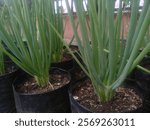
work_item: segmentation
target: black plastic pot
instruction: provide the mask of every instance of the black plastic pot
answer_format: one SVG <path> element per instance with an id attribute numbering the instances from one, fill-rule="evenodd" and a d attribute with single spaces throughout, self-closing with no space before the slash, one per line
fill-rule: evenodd
<path id="1" fill-rule="evenodd" d="M 78 84 L 82 83 L 83 82 L 88 78 L 86 77 L 80 80 L 75 84 L 71 86 L 70 87 L 68 91 L 69 91 L 69 96 L 71 107 L 71 111 L 74 113 L 92 113 L 89 109 L 78 103 L 74 98 L 72 94 L 75 89 L 76 87 L 77 89 Z M 125 112 L 123 113 L 139 113 L 143 112 L 143 106 L 139 108 L 138 109 L 133 111 Z M 133 88 L 135 88 L 134 85 Z M 141 95 L 140 95 L 141 97 L 143 96 Z"/>
<path id="2" fill-rule="evenodd" d="M 141 88 L 141 89 L 145 90 L 146 94 L 148 90 L 150 93 L 150 74 L 142 71 L 138 69 L 136 69 L 135 74 L 135 79 Z M 141 65 L 141 66 L 146 67 L 144 68 L 150 67 L 150 57 L 145 58 L 142 62 Z"/>
<path id="3" fill-rule="evenodd" d="M 146 112 L 150 112 L 150 74 L 144 72 L 138 69 L 136 69 L 135 72 L 135 80 L 139 87 L 139 90 L 143 93 L 145 102 L 144 103 L 144 108 Z M 141 66 L 142 66 L 146 68 L 149 66 L 150 68 L 150 57 L 145 57 L 141 64 Z M 149 67 L 148 69 L 150 69 Z"/>
<path id="4" fill-rule="evenodd" d="M 68 71 L 69 70 L 73 68 L 73 59 L 66 61 L 62 62 L 54 63 L 53 62 L 51 66 L 54 67 L 60 68 Z"/>
<path id="5" fill-rule="evenodd" d="M 81 58 L 78 54 L 80 54 L 80 52 L 77 45 L 70 45 L 70 48 L 76 48 L 76 50 L 71 49 L 76 57 L 80 62 L 81 63 L 84 65 L 84 64 Z M 73 62 L 74 62 L 74 68 L 80 68 L 80 67 L 76 61 L 75 62 L 75 58 Z"/>
<path id="6" fill-rule="evenodd" d="M 144 98 L 144 102 L 143 105 L 144 103 L 143 110 L 145 112 L 150 112 L 150 83 L 149 86 L 146 82 L 142 81 L 137 81 L 138 86 L 138 90 L 139 89 L 142 94 L 143 92 Z"/>
<path id="7" fill-rule="evenodd" d="M 75 60 L 74 58 L 73 60 L 73 64 L 74 64 L 72 69 L 69 70 L 71 75 L 71 83 L 73 84 L 77 82 L 85 77 L 86 77 L 86 75 L 82 70 L 81 68 Z M 76 57 L 83 66 L 85 66 L 81 58 L 78 54 L 80 54 L 80 53 L 79 49 L 77 45 L 70 45 L 70 47 Z"/>
<path id="8" fill-rule="evenodd" d="M 68 71 L 69 70 L 73 68 L 73 58 L 71 58 L 71 59 L 67 61 L 63 61 L 55 63 L 52 63 L 51 66 L 54 67 L 60 68 Z M 68 53 L 68 55 L 69 55 L 69 54 Z"/>
<path id="9" fill-rule="evenodd" d="M 66 85 L 60 88 L 53 91 L 51 91 L 39 94 L 32 94 L 20 93 L 16 91 L 16 87 L 20 84 L 25 81 L 29 78 L 30 78 L 29 75 L 25 75 L 25 74 L 21 76 L 17 77 L 13 85 L 13 89 L 15 97 L 16 106 L 17 112 L 22 113 L 65 113 L 70 112 L 70 108 L 68 92 L 69 83 Z M 57 68 L 53 68 L 50 73 L 52 73 L 56 70 L 58 70 L 62 73 L 64 73 L 68 74 L 69 78 L 71 78 L 70 77 L 69 73 L 63 70 Z"/>
<path id="10" fill-rule="evenodd" d="M 0 76 L 0 113 L 12 113 L 16 111 L 14 98 L 12 84 L 17 72 L 17 70 L 13 71 L 15 72 L 5 74 Z"/>

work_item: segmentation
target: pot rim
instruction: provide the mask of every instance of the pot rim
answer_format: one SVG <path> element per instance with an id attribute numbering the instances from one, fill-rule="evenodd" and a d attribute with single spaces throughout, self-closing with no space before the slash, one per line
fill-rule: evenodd
<path id="1" fill-rule="evenodd" d="M 73 96 L 72 92 L 81 81 L 83 81 L 83 82 L 87 79 L 89 78 L 87 77 L 83 77 L 83 78 L 77 81 L 76 83 L 69 87 L 68 91 L 69 95 L 69 99 L 70 97 L 71 99 L 76 106 L 77 104 L 77 107 L 81 107 L 79 108 L 84 109 L 85 112 L 90 113 L 95 113 L 93 112 L 84 106 L 82 105 L 77 101 L 73 98 Z M 138 89 L 131 86 L 130 88 L 134 89 L 135 91 L 140 97 L 142 101 L 142 105 L 135 110 L 131 111 L 123 112 L 121 113 L 134 113 L 134 111 L 143 109 L 143 105 L 144 99 L 143 95 L 140 93 Z M 124 86 L 128 86 L 125 84 L 127 82 L 125 81 L 123 82 Z M 136 81 L 135 84 L 137 87 Z"/>
<path id="2" fill-rule="evenodd" d="M 25 78 L 21 80 L 23 81 L 27 80 L 25 79 L 28 78 L 33 77 L 26 73 L 21 74 L 17 76 L 12 84 L 12 85 L 14 92 L 20 95 L 27 96 L 37 95 L 46 94 L 52 92 L 56 92 L 64 88 L 64 87 L 68 87 L 69 84 L 70 86 L 71 78 L 70 73 L 67 71 L 60 68 L 55 67 L 51 67 L 50 71 L 49 72 L 53 71 L 51 70 L 57 70 L 55 69 L 62 71 L 60 72 L 64 72 L 68 75 L 69 81 L 70 82 L 65 85 L 59 88 L 52 91 L 51 90 L 41 93 L 28 93 L 18 92 L 16 89 L 18 82 L 20 83 L 19 80 L 21 76 L 25 76 Z"/>
<path id="3" fill-rule="evenodd" d="M 1 76 L 0 74 L 0 80 L 6 78 L 10 76 L 12 76 L 20 69 L 18 67 L 14 67 L 16 68 L 11 72 L 2 74 Z M 6 61 L 5 63 L 7 63 Z M 15 66 L 15 65 L 14 64 L 14 66 Z"/>

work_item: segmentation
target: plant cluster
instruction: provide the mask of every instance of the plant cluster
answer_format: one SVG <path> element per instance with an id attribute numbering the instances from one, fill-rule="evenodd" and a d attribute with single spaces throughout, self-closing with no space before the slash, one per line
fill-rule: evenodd
<path id="1" fill-rule="evenodd" d="M 3 13 L 3 17 L 0 21 L 0 37 L 3 41 L 3 44 L 1 44 L 0 49 L 3 52 L 7 55 L 21 68 L 26 72 L 35 78 L 39 86 L 44 86 L 48 84 L 49 82 L 49 72 L 50 66 L 52 61 L 59 59 L 58 57 L 60 57 L 63 45 L 60 42 L 58 37 L 49 25 L 50 21 L 54 27 L 56 27 L 61 36 L 63 35 L 63 31 L 62 14 L 60 8 L 60 4 L 59 0 L 33 0 L 29 2 L 28 0 L 10 0 L 5 0 L 5 2 L 4 6 L 7 7 L 9 20 L 5 21 L 5 14 Z M 7 48 L 8 50 L 4 49 Z"/>
<path id="2" fill-rule="evenodd" d="M 145 0 L 143 7 L 141 12 L 139 12 L 139 6 L 140 0 L 134 0 L 130 1 L 131 7 L 131 14 L 129 24 L 129 28 L 126 40 L 124 43 L 124 24 L 122 20 L 123 16 L 123 10 L 122 6 L 124 1 L 123 0 L 119 0 L 119 7 L 116 15 L 116 17 L 114 13 L 115 9 L 115 0 L 86 0 L 88 1 L 80 0 L 74 0 L 74 3 L 81 33 L 81 37 L 78 33 L 71 8 L 68 0 L 66 0 L 66 3 L 75 37 L 76 37 L 78 45 L 80 52 L 79 56 L 81 57 L 86 67 L 82 65 L 77 61 L 84 70 L 88 76 L 91 80 L 96 93 L 99 98 L 101 102 L 106 102 L 110 101 L 113 97 L 116 89 L 124 82 L 127 77 L 140 62 L 144 57 L 150 50 L 150 42 L 148 42 L 141 52 L 139 52 L 142 42 L 148 29 L 150 25 L 150 0 Z"/>
<path id="3" fill-rule="evenodd" d="M 139 10 L 140 4 L 140 0 L 119 0 L 119 8 L 115 10 L 115 4 L 116 0 L 73 0 L 72 4 L 70 5 L 68 0 L 65 0 L 68 12 L 74 33 L 74 37 L 76 38 L 80 52 L 78 55 L 83 61 L 84 65 L 81 63 L 69 48 L 68 44 L 64 43 L 63 32 L 63 27 L 62 4 L 60 0 L 10 0 L 5 0 L 5 5 L 8 18 L 6 21 L 6 15 L 2 10 L 0 24 L 0 38 L 3 42 L 0 46 L 0 50 L 7 55 L 21 68 L 26 72 L 35 78 L 38 85 L 42 87 L 49 84 L 49 70 L 52 62 L 57 62 L 61 60 L 63 51 L 63 43 L 90 79 L 97 95 L 102 103 L 110 101 L 113 97 L 117 88 L 124 82 L 127 77 L 142 60 L 147 53 L 150 52 L 150 43 L 148 29 L 150 26 L 150 0 L 145 0 L 141 13 Z M 129 28 L 127 36 L 125 38 L 125 24 L 122 19 L 124 14 L 124 5 L 127 5 L 130 1 L 131 13 L 129 20 Z M 76 23 L 74 20 L 73 4 L 75 7 L 76 13 L 78 20 Z M 143 42 L 144 40 L 146 43 L 141 52 L 139 51 Z M 77 32 L 80 28 L 81 35 Z M 147 32 L 148 38 L 145 38 Z M 4 65 L 0 65 L 1 69 Z M 117 11 L 117 13 L 113 12 Z"/>

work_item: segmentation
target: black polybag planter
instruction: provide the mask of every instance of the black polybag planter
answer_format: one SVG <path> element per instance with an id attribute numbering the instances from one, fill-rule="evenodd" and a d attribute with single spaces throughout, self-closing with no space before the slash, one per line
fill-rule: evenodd
<path id="1" fill-rule="evenodd" d="M 135 72 L 135 78 L 136 82 L 138 85 L 138 87 L 141 92 L 142 94 L 143 92 L 144 98 L 144 108 L 145 112 L 150 112 L 150 74 L 144 72 L 138 69 L 136 69 Z M 144 59 L 141 64 L 141 66 L 145 67 L 150 66 L 150 56 L 149 56 L 145 58 Z"/>
<path id="2" fill-rule="evenodd" d="M 0 113 L 12 113 L 16 111 L 15 103 L 14 98 L 12 85 L 13 81 L 14 80 L 17 73 L 17 68 L 14 72 L 5 74 L 6 75 L 1 75 L 0 78 Z"/>
<path id="3" fill-rule="evenodd" d="M 138 69 L 135 71 L 135 79 L 138 84 L 140 89 L 144 92 L 145 92 L 145 96 L 146 94 L 149 98 L 150 100 L 150 74 L 144 72 Z M 150 66 L 150 57 L 146 57 L 148 58 L 145 58 L 142 62 L 141 66 L 145 67 Z"/>
<path id="4" fill-rule="evenodd" d="M 76 62 L 72 56 L 72 59 L 71 59 L 67 61 L 62 61 L 64 62 L 60 61 L 62 62 L 52 63 L 51 67 L 52 66 L 53 67 L 57 67 L 68 71 L 72 70 L 74 67 L 78 66 L 79 68 L 79 66 Z M 77 52 L 79 53 L 78 46 L 76 45 L 71 45 L 69 46 L 71 50 L 72 46 L 73 47 L 77 49 L 78 51 L 73 51 L 72 49 L 72 51 L 76 57 L 77 57 L 80 62 L 81 60 L 82 59 L 78 56 Z M 70 51 L 65 50 L 67 51 L 65 53 L 71 56 L 72 55 L 68 52 Z M 64 49 L 66 49 L 65 46 Z"/>
<path id="5" fill-rule="evenodd" d="M 68 89 L 69 94 L 69 98 L 71 106 L 71 111 L 74 113 L 92 113 L 89 109 L 85 107 L 76 101 L 73 96 L 72 93 L 77 86 L 80 82 L 84 82 L 87 78 L 88 77 L 84 77 L 84 78 L 80 80 L 75 84 L 69 87 L 69 91 Z M 143 106 L 141 106 L 141 107 L 133 111 L 125 112 L 123 113 L 139 113 L 143 112 Z M 143 99 L 142 95 L 140 95 L 142 98 Z M 138 91 L 137 88 L 136 90 Z"/>
<path id="6" fill-rule="evenodd" d="M 71 84 L 74 84 L 85 77 L 86 77 L 86 75 L 82 69 L 76 61 L 77 60 L 73 59 L 73 68 L 69 70 L 69 71 L 71 75 Z M 80 53 L 79 49 L 77 45 L 70 45 L 70 48 L 76 48 L 76 51 L 72 50 L 74 54 L 81 64 L 86 68 L 86 67 L 83 61 L 79 55 L 77 54 L 81 54 Z"/>
<path id="7" fill-rule="evenodd" d="M 54 63 L 53 62 L 51 66 L 54 67 L 60 68 L 68 71 L 69 70 L 73 68 L 73 59 L 70 59 L 72 60 L 62 62 Z"/>
<path id="8" fill-rule="evenodd" d="M 15 80 L 13 85 L 13 89 L 15 98 L 16 108 L 18 113 L 65 113 L 70 112 L 70 108 L 68 92 L 69 83 L 66 85 L 56 90 L 43 93 L 39 94 L 29 94 L 21 93 L 17 92 L 15 88 L 21 83 L 25 81 L 25 80 L 31 76 L 27 75 L 24 73 Z M 56 68 L 54 68 L 50 71 L 52 72 L 57 69 L 64 73 L 68 74 L 70 77 L 69 73 L 63 70 Z"/>
<path id="9" fill-rule="evenodd" d="M 149 83 L 149 85 L 145 82 L 143 81 L 139 82 L 141 81 L 137 81 L 137 83 L 139 87 L 138 89 L 139 89 L 142 94 L 143 92 L 144 98 L 143 106 L 144 104 L 143 109 L 143 111 L 146 112 L 150 112 L 150 87 L 149 89 L 150 85 Z"/>
<path id="10" fill-rule="evenodd" d="M 85 66 L 81 58 L 78 54 L 80 54 L 80 53 L 79 49 L 77 45 L 70 45 L 70 48 L 73 48 L 71 47 L 78 49 L 75 51 L 72 50 L 74 54 L 81 64 Z M 75 60 L 74 58 L 73 60 L 74 68 L 80 68 L 81 70 L 81 68 Z"/>
<path id="11" fill-rule="evenodd" d="M 61 69 L 69 71 L 69 70 L 73 68 L 73 58 L 69 59 L 71 60 L 65 61 L 61 61 L 56 63 L 52 63 L 51 66 L 54 67 L 61 68 Z"/>

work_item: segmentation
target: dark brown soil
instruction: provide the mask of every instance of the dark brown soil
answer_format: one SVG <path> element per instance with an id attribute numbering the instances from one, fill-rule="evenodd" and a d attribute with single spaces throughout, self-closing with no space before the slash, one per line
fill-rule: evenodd
<path id="1" fill-rule="evenodd" d="M 21 84 L 17 87 L 17 91 L 23 93 L 37 94 L 44 93 L 48 91 L 53 91 L 66 85 L 70 82 L 70 79 L 68 75 L 66 74 L 60 73 L 59 71 L 57 72 L 58 71 L 54 72 L 56 73 L 50 74 L 49 81 L 50 81 L 48 85 L 44 87 L 39 87 L 36 83 L 35 79 L 33 78 L 28 79 L 27 81 L 22 84 Z"/>
<path id="2" fill-rule="evenodd" d="M 76 68 L 71 71 L 72 79 L 73 81 L 77 81 L 85 77 L 86 75 L 82 69 L 80 68 Z"/>
<path id="3" fill-rule="evenodd" d="M 64 53 L 62 58 L 61 62 L 69 61 L 73 58 L 72 57 L 70 54 L 66 53 Z"/>
<path id="4" fill-rule="evenodd" d="M 147 69 L 150 70 L 150 61 L 148 62 L 147 62 L 143 65 L 142 66 Z"/>
<path id="5" fill-rule="evenodd" d="M 142 66 L 147 69 L 150 70 L 150 57 L 145 58 L 141 63 L 141 67 Z"/>
<path id="6" fill-rule="evenodd" d="M 148 68 L 146 69 L 150 70 L 150 64 L 148 65 L 146 65 L 145 68 Z"/>
<path id="7" fill-rule="evenodd" d="M 6 60 L 4 64 L 5 70 L 5 74 L 3 75 L 8 74 L 15 72 L 17 69 L 16 65 L 13 64 L 15 63 L 10 62 L 6 62 Z"/>
<path id="8" fill-rule="evenodd" d="M 114 97 L 113 100 L 107 103 L 101 103 L 98 98 L 94 92 L 94 90 L 90 80 L 85 80 L 85 82 L 83 82 L 77 86 L 77 89 L 73 92 L 73 96 L 76 101 L 80 104 L 87 108 L 88 109 L 92 112 L 112 113 L 115 112 L 119 113 L 122 112 L 129 112 L 133 111 L 142 106 L 142 101 L 141 97 L 137 95 L 137 94 L 133 89 L 129 88 L 121 87 L 117 89 Z"/>
<path id="9" fill-rule="evenodd" d="M 72 45 L 71 44 L 70 48 L 72 52 L 76 52 L 80 50 L 79 49 L 78 46 Z"/>
<path id="10" fill-rule="evenodd" d="M 14 72 L 16 69 L 16 67 L 12 65 L 13 66 L 9 66 L 5 67 L 5 72 L 6 74 Z"/>

